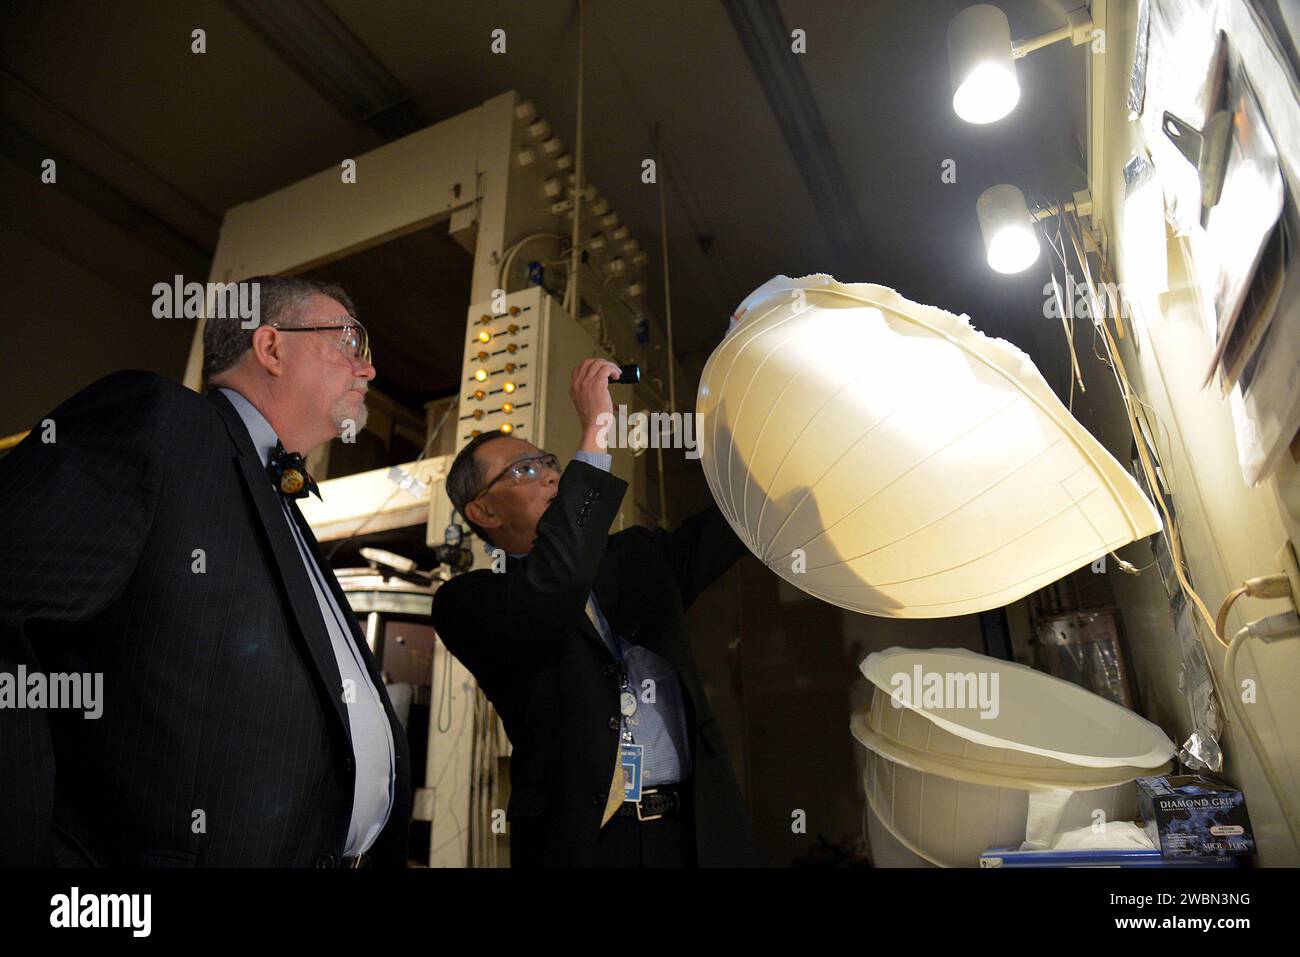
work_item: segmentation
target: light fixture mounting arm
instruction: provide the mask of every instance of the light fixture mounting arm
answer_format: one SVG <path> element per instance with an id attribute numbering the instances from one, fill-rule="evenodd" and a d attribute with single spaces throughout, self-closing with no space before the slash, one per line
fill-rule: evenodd
<path id="1" fill-rule="evenodd" d="M 1013 59 L 1020 59 L 1034 51 L 1067 39 L 1075 46 L 1083 45 L 1091 40 L 1093 31 L 1093 22 L 1086 6 L 1067 13 L 1067 24 L 1055 30 L 1039 36 L 1013 42 L 1012 49 Z"/>
<path id="2" fill-rule="evenodd" d="M 1090 191 L 1085 189 L 1074 193 L 1072 201 L 1063 204 L 1064 211 L 1073 212 L 1080 217 L 1091 215 L 1093 211 L 1093 203 Z M 1030 214 L 1035 221 L 1040 221 L 1058 215 L 1061 210 L 1054 206 L 1048 206 L 1032 210 Z"/>

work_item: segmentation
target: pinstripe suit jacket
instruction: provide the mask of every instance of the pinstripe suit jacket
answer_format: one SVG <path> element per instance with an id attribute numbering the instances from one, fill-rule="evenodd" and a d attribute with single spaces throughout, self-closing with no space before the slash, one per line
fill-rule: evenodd
<path id="1" fill-rule="evenodd" d="M 355 766 L 337 666 L 314 593 L 268 477 L 236 411 L 219 392 L 202 396 L 149 372 L 119 372 L 88 386 L 51 413 L 55 441 L 43 442 L 40 427 L 0 462 L 0 672 L 102 673 L 102 717 L 88 720 L 81 711 L 0 708 L 0 863 L 129 866 L 327 866 L 339 858 L 348 835 Z M 349 615 L 354 637 L 386 707 L 397 751 L 395 801 L 388 824 L 371 850 L 378 864 L 402 865 L 411 803 L 407 744 L 364 638 Z M 317 555 L 340 608 L 349 607 L 317 549 Z M 294 507 L 308 543 L 316 541 Z"/>

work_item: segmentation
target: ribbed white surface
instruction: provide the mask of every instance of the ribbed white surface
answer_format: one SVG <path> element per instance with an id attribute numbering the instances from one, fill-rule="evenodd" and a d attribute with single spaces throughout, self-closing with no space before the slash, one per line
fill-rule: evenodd
<path id="1" fill-rule="evenodd" d="M 909 618 L 964 615 L 1008 604 L 1127 543 L 1160 530 L 1159 517 L 1127 472 L 1062 406 L 1026 355 L 1002 340 L 986 338 L 961 317 L 907 300 L 883 286 L 838 284 L 829 276 L 773 279 L 746 299 L 747 313 L 715 350 L 703 372 L 698 398 L 702 465 L 712 493 L 726 518 L 756 556 L 798 588 L 838 606 L 874 615 Z"/>
<path id="2" fill-rule="evenodd" d="M 1003 661 L 963 649 L 918 650 L 899 647 L 869 654 L 859 668 L 882 693 L 875 698 L 875 710 L 886 719 L 877 727 L 886 737 L 922 751 L 939 761 L 949 757 L 970 757 L 985 765 L 1016 764 L 1015 774 L 1022 777 L 1036 773 L 1025 756 L 1046 758 L 1038 772 L 1047 775 L 1048 761 L 1076 767 L 1099 769 L 1117 768 L 1150 769 L 1164 765 L 1176 752 L 1174 744 L 1160 727 L 1122 706 L 1067 681 L 1014 662 Z M 970 675 L 974 683 L 997 689 L 996 716 L 988 716 L 978 707 L 932 706 L 922 699 L 899 696 L 905 708 L 894 709 L 888 698 L 899 689 L 910 694 L 916 688 L 918 668 L 922 676 Z M 944 751 L 931 747 L 930 724 L 943 730 Z M 921 725 L 926 731 L 926 743 L 919 743 L 906 732 Z M 963 747 L 960 756 L 953 747 L 953 739 Z"/>

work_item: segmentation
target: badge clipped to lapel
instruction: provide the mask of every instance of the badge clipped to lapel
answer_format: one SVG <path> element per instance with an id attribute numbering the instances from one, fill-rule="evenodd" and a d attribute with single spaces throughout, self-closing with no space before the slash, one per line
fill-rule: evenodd
<path id="1" fill-rule="evenodd" d="M 277 441 L 277 445 L 269 457 L 267 470 L 277 490 L 286 497 L 294 499 L 306 497 L 309 493 L 321 498 L 317 484 L 307 471 L 303 456 L 299 453 L 286 451 L 281 442 Z"/>

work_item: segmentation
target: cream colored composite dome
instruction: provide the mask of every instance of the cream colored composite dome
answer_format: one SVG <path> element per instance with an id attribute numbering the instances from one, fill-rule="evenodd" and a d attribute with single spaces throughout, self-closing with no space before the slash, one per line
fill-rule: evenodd
<path id="1" fill-rule="evenodd" d="M 844 608 L 885 617 L 920 618 L 967 614 L 1006 605 L 1127 543 L 1159 531 L 1161 519 L 1126 470 L 1069 414 L 1026 355 L 1008 342 L 983 336 L 963 317 L 910 301 L 881 285 L 837 283 L 827 275 L 796 279 L 780 276 L 758 288 L 742 305 L 747 311 L 714 351 L 704 370 L 697 400 L 702 465 L 715 500 L 745 544 L 768 566 L 801 590 Z"/>

